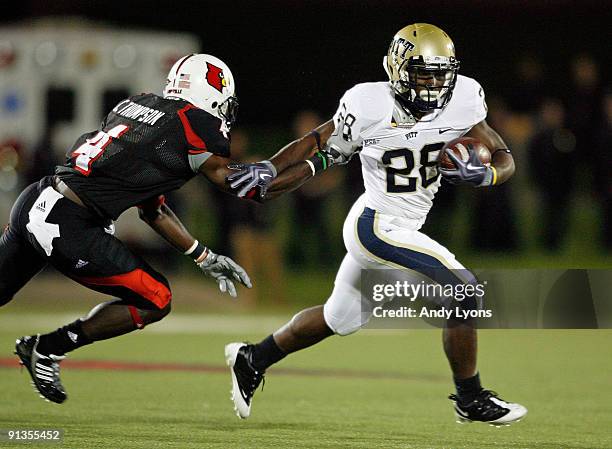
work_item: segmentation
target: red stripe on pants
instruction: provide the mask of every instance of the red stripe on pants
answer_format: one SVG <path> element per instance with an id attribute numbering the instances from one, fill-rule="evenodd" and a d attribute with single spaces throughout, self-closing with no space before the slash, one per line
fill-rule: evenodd
<path id="1" fill-rule="evenodd" d="M 78 278 L 83 282 L 87 284 L 105 286 L 122 286 L 131 290 L 140 296 L 155 304 L 160 310 L 169 304 L 172 298 L 171 292 L 166 285 L 158 281 L 142 269 L 136 269 L 130 272 L 118 275 L 107 277 L 98 277 Z"/>

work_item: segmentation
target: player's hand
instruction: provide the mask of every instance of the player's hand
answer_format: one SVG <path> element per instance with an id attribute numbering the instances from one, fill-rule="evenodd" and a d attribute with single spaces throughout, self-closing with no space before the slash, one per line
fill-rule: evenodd
<path id="1" fill-rule="evenodd" d="M 244 269 L 230 258 L 222 255 L 218 255 L 208 249 L 208 253 L 204 260 L 196 263 L 201 270 L 207 275 L 215 279 L 219 286 L 220 291 L 224 293 L 228 292 L 232 297 L 237 298 L 237 292 L 233 281 L 238 281 L 248 288 L 252 287 L 251 281 L 248 275 Z"/>
<path id="2" fill-rule="evenodd" d="M 330 167 L 334 165 L 344 165 L 348 163 L 351 159 L 357 152 L 353 152 L 348 155 L 342 152 L 336 147 L 333 145 L 328 145 L 325 149 L 321 151 L 328 159 L 328 166 Z"/>
<path id="3" fill-rule="evenodd" d="M 226 181 L 229 182 L 232 189 L 237 190 L 237 197 L 244 197 L 255 188 L 259 192 L 260 198 L 264 198 L 269 185 L 277 175 L 276 169 L 272 163 L 266 160 L 261 162 L 244 164 L 243 163 L 229 164 L 228 168 L 237 171 L 226 177 Z"/>
<path id="4" fill-rule="evenodd" d="M 484 165 L 480 160 L 475 152 L 471 151 L 468 160 L 464 162 L 461 158 L 457 157 L 450 149 L 446 149 L 445 152 L 455 165 L 457 169 L 450 169 L 440 168 L 439 170 L 444 179 L 453 184 L 467 183 L 477 187 L 489 186 L 492 182 L 493 176 L 493 172 L 491 168 Z"/>

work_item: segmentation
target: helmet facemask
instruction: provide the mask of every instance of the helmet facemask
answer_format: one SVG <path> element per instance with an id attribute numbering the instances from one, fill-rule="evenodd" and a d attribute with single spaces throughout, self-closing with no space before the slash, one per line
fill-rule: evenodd
<path id="1" fill-rule="evenodd" d="M 392 81 L 392 85 L 400 98 L 417 111 L 426 113 L 438 109 L 443 109 L 450 100 L 456 83 L 459 64 L 454 58 L 416 56 L 404 61 L 398 69 L 400 80 Z"/>
<path id="2" fill-rule="evenodd" d="M 407 26 L 398 31 L 394 37 L 383 60 L 383 65 L 389 77 L 389 81 L 401 103 L 412 112 L 427 113 L 442 109 L 447 105 L 451 98 L 457 79 L 459 64 L 455 56 L 454 44 L 448 35 L 442 30 L 436 26 L 424 23 L 416 23 Z"/>
<path id="3" fill-rule="evenodd" d="M 237 97 L 231 96 L 224 101 L 219 105 L 217 109 L 220 117 L 224 118 L 228 130 L 235 121 L 236 121 L 239 103 Z"/>

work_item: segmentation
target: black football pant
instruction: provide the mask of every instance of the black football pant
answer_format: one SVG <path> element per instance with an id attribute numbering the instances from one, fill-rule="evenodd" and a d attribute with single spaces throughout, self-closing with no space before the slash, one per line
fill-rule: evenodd
<path id="1" fill-rule="evenodd" d="M 127 303 L 142 309 L 164 309 L 168 307 L 172 298 L 169 284 L 165 277 L 153 269 L 140 257 L 131 252 L 122 242 L 105 231 L 105 222 L 89 210 L 74 203 L 54 190 L 52 186 L 53 177 L 47 177 L 29 186 L 22 192 L 12 208 L 9 225 L 5 229 L 0 239 L 0 306 L 8 303 L 19 290 L 46 265 L 50 264 L 66 276 L 91 289 L 120 298 Z"/>

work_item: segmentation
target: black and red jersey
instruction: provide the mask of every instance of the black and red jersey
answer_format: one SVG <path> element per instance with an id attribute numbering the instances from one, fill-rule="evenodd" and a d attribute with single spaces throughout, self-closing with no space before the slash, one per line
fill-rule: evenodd
<path id="1" fill-rule="evenodd" d="M 122 101 L 105 117 L 99 130 L 82 135 L 68 152 L 66 165 L 56 167 L 56 173 L 81 199 L 91 209 L 103 218 L 115 219 L 127 209 L 142 203 L 146 200 L 179 188 L 195 175 L 201 165 L 213 154 L 229 158 L 229 134 L 222 130 L 221 120 L 183 100 L 166 99 L 153 94 L 141 94 Z"/>

